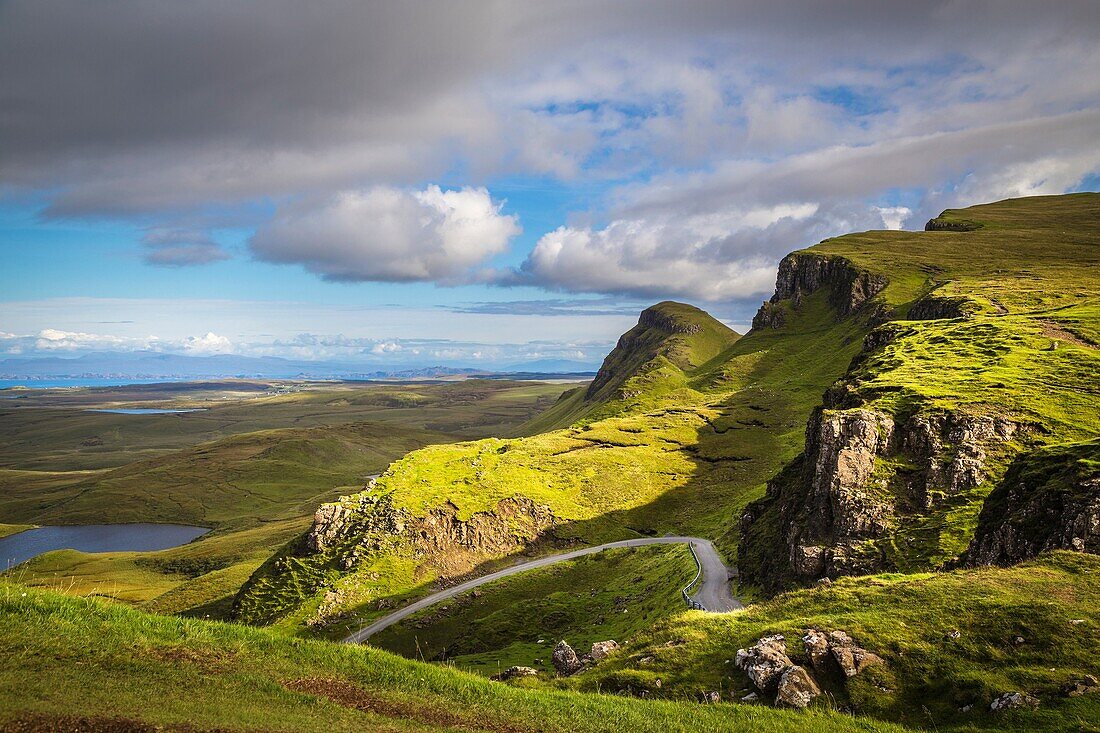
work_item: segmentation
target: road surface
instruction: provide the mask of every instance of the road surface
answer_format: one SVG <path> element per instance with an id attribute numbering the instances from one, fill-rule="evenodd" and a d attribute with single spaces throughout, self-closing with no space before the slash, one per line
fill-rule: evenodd
<path id="1" fill-rule="evenodd" d="M 584 548 L 520 563 L 437 592 L 408 605 L 360 629 L 343 639 L 343 643 L 362 643 L 370 637 L 407 617 L 435 604 L 454 597 L 479 586 L 519 573 L 610 549 L 636 547 L 663 544 L 690 544 L 694 549 L 702 574 L 698 588 L 693 597 L 705 610 L 712 612 L 724 612 L 744 608 L 733 595 L 729 584 L 730 570 L 724 563 L 711 542 L 702 538 L 679 536 L 630 539 Z"/>

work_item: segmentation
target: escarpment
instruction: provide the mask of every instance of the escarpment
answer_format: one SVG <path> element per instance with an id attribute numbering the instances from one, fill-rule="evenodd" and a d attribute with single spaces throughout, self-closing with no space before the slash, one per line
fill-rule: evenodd
<path id="1" fill-rule="evenodd" d="M 805 453 L 770 483 L 765 497 L 747 507 L 741 521 L 744 560 L 740 571 L 745 579 L 774 591 L 789 583 L 806 583 L 816 579 L 897 569 L 890 552 L 909 521 L 948 511 L 953 499 L 981 486 L 987 480 L 991 455 L 998 459 L 1022 429 L 1015 422 L 993 415 L 930 411 L 899 418 L 865 407 L 851 409 L 819 408 L 808 422 Z"/>
<path id="2" fill-rule="evenodd" d="M 788 300 L 791 307 L 799 308 L 804 296 L 823 288 L 828 288 L 828 302 L 836 310 L 838 317 L 845 317 L 854 313 L 886 288 L 889 281 L 885 275 L 860 269 L 847 258 L 823 255 L 811 252 L 797 252 L 788 255 L 780 262 L 775 292 L 771 299 L 763 304 L 753 319 L 753 329 L 780 328 L 786 321 L 785 310 L 779 305 Z"/>

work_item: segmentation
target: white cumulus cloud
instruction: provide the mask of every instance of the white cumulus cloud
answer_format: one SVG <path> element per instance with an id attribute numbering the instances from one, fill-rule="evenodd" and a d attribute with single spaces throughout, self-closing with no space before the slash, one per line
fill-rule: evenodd
<path id="1" fill-rule="evenodd" d="M 183 342 L 182 347 L 185 352 L 202 354 L 223 353 L 232 350 L 232 342 L 226 337 L 220 336 L 212 332 L 209 332 L 202 336 L 193 336 L 189 337 Z"/>
<path id="2" fill-rule="evenodd" d="M 446 190 L 432 184 L 420 192 L 385 186 L 345 191 L 320 201 L 300 201 L 281 208 L 272 221 L 259 229 L 249 242 L 257 258 L 273 262 L 301 264 L 310 270 L 332 280 L 410 282 L 431 280 L 455 284 L 475 277 L 472 269 L 506 250 L 511 239 L 521 232 L 517 217 L 500 213 L 501 205 L 493 200 L 485 188 Z"/>
<path id="3" fill-rule="evenodd" d="M 561 227 L 541 237 L 524 265 L 518 280 L 558 289 L 585 292 L 610 292 L 649 296 L 677 296 L 716 301 L 750 297 L 770 292 L 775 282 L 774 258 L 763 245 L 777 237 L 783 239 L 787 226 L 814 215 L 818 207 L 810 202 L 736 211 L 728 210 L 685 217 L 665 216 L 615 220 L 602 229 Z"/>

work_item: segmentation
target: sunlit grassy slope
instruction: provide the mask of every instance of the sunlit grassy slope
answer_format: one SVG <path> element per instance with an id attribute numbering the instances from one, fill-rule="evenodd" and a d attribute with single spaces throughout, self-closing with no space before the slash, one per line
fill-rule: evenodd
<path id="1" fill-rule="evenodd" d="M 413 662 L 375 649 L 293 639 L 260 629 L 145 614 L 123 606 L 67 596 L 0 582 L 0 725 L 17 730 L 141 730 L 178 725 L 180 730 L 336 732 L 457 730 L 502 733 L 566 733 L 754 730 L 762 733 L 868 731 L 903 731 L 900 727 L 829 712 L 793 712 L 741 706 L 634 700 L 622 697 L 513 688 L 448 668 Z"/>

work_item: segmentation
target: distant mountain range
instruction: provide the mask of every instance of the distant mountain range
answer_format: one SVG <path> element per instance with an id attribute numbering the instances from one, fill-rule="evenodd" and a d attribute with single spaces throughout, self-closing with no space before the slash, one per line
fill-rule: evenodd
<path id="1" fill-rule="evenodd" d="M 41 380 L 67 378 L 201 379 L 218 377 L 359 379 L 406 378 L 425 378 L 485 374 L 534 373 L 545 374 L 594 372 L 593 365 L 576 361 L 545 359 L 513 364 L 496 369 L 407 364 L 380 365 L 344 362 L 323 362 L 287 359 L 276 357 L 252 357 L 227 354 L 203 356 L 192 356 L 147 352 L 97 352 L 75 357 L 46 357 L 12 358 L 0 360 L 0 380 Z"/>

